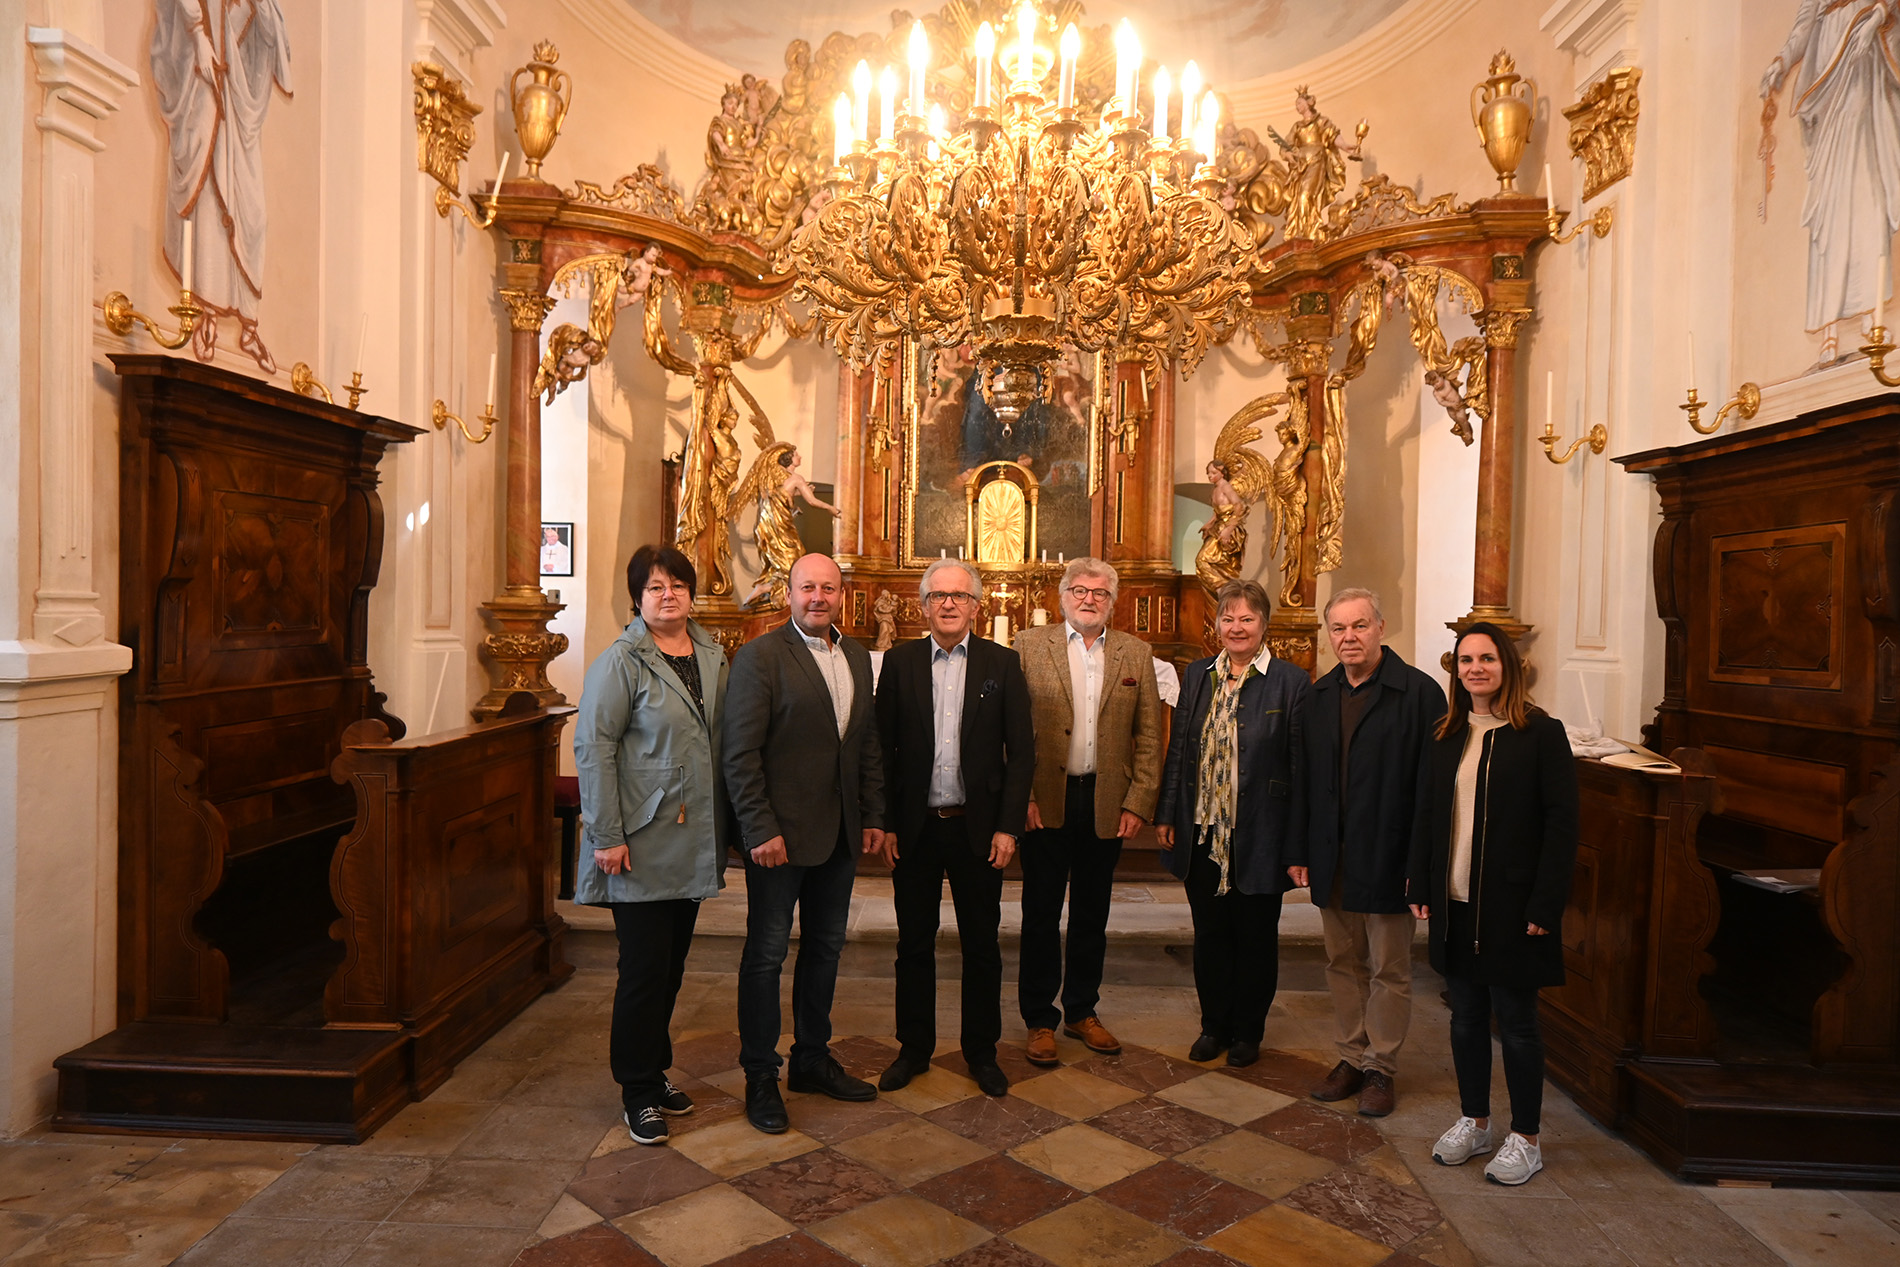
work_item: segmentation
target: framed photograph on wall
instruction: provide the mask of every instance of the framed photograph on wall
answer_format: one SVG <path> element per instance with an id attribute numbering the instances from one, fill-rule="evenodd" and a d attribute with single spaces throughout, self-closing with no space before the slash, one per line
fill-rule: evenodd
<path id="1" fill-rule="evenodd" d="M 573 524 L 569 522 L 543 522 L 542 527 L 542 540 L 540 550 L 540 576 L 569 577 L 574 576 L 573 563 Z"/>

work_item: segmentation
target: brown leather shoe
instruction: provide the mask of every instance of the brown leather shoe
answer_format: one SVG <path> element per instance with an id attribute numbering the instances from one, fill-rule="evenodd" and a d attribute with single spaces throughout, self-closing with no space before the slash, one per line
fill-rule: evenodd
<path id="1" fill-rule="evenodd" d="M 1309 1092 L 1311 1098 L 1324 1102 L 1336 1102 L 1359 1093 L 1365 1080 L 1365 1074 L 1342 1059 L 1335 1066 L 1325 1079 Z"/>
<path id="2" fill-rule="evenodd" d="M 1369 1070 L 1364 1073 L 1364 1083 L 1359 1095 L 1358 1108 L 1359 1114 L 1372 1117 L 1382 1117 L 1391 1113 L 1395 1106 L 1395 1090 L 1392 1078 L 1381 1071 Z"/>
<path id="3" fill-rule="evenodd" d="M 1121 1044 L 1094 1015 L 1075 1023 L 1065 1024 L 1064 1031 L 1068 1035 L 1082 1040 L 1092 1052 L 1105 1055 L 1120 1055 L 1122 1050 Z"/>
<path id="4" fill-rule="evenodd" d="M 1031 1064 L 1044 1067 L 1057 1066 L 1061 1063 L 1059 1059 L 1054 1029 L 1049 1028 L 1030 1028 L 1027 1037 L 1026 1056 Z"/>

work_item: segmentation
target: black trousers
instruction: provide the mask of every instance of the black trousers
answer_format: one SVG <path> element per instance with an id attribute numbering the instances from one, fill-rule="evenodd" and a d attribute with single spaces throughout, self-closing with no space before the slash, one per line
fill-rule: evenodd
<path id="1" fill-rule="evenodd" d="M 1461 955 L 1448 952 L 1446 982 L 1451 1011 L 1450 1026 L 1451 1047 L 1463 1115 L 1479 1119 L 1490 1116 L 1492 1059 L 1491 1021 L 1495 1015 L 1512 1120 L 1511 1131 L 1530 1137 L 1539 1134 L 1545 1058 L 1538 1016 L 1538 986 L 1489 985 L 1459 972 Z M 1474 924 L 1468 903 L 1451 902 L 1448 911 L 1448 936 L 1455 947 L 1469 944 Z"/>
<path id="2" fill-rule="evenodd" d="M 904 1057 L 926 1062 L 934 1052 L 936 1039 L 936 986 L 935 947 L 943 882 L 948 877 L 958 926 L 962 965 L 961 994 L 961 1046 L 969 1065 L 994 1064 L 1001 1027 L 1000 999 L 1002 964 L 998 938 L 1003 872 L 989 864 L 987 842 L 981 855 L 971 846 L 964 817 L 944 819 L 928 813 L 918 837 L 899 840 L 900 855 L 893 871 L 894 903 L 899 927 L 895 969 L 896 1034 Z"/>
<path id="3" fill-rule="evenodd" d="M 1203 830 L 1196 826 L 1185 884 L 1194 930 L 1193 969 L 1202 1015 L 1201 1032 L 1229 1042 L 1259 1042 L 1277 987 L 1278 929 L 1282 905 L 1282 894 L 1246 894 L 1230 886 L 1228 893 L 1216 895 L 1220 871 L 1210 856 Z M 1230 858 L 1230 879 L 1235 866 Z"/>
<path id="4" fill-rule="evenodd" d="M 690 899 L 660 901 L 611 904 L 619 947 L 619 960 L 610 1034 L 610 1067 L 630 1115 L 659 1102 L 672 1058 L 670 1025 L 700 904 Z"/>
<path id="5" fill-rule="evenodd" d="M 1022 874 L 1022 924 L 1019 971 L 1019 1010 L 1027 1028 L 1056 1028 L 1065 1017 L 1071 1025 L 1096 1014 L 1107 946 L 1106 927 L 1111 908 L 1113 877 L 1123 847 L 1120 838 L 1099 838 L 1094 830 L 1095 775 L 1068 778 L 1062 827 L 1027 833 L 1020 851 Z M 1066 968 L 1061 920 L 1066 893 L 1069 912 L 1066 939 Z M 1061 1010 L 1055 1006 L 1058 990 L 1061 994 Z"/>

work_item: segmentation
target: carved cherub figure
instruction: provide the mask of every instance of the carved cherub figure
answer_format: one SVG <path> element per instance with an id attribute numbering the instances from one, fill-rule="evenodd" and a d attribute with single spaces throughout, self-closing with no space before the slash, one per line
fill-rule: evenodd
<path id="1" fill-rule="evenodd" d="M 1445 409 L 1452 422 L 1452 431 L 1467 445 L 1472 444 L 1473 435 L 1470 423 L 1468 403 L 1458 385 L 1448 374 L 1433 369 L 1426 372 L 1424 380 L 1436 402 Z"/>
<path id="2" fill-rule="evenodd" d="M 638 256 L 629 253 L 621 275 L 621 283 L 617 296 L 617 306 L 622 307 L 644 302 L 648 292 L 656 278 L 674 276 L 673 270 L 662 265 L 660 247 L 656 244 L 649 244 Z"/>
<path id="3" fill-rule="evenodd" d="M 893 591 L 885 590 L 880 592 L 872 607 L 872 611 L 876 625 L 876 633 L 873 650 L 881 652 L 890 650 L 897 638 L 896 622 L 901 603 Z"/>

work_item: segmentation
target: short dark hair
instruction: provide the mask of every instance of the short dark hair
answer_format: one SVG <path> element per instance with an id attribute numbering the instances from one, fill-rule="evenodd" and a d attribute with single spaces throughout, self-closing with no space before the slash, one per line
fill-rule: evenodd
<path id="1" fill-rule="evenodd" d="M 627 583 L 635 614 L 639 612 L 641 594 L 647 583 L 651 572 L 657 569 L 684 583 L 691 597 L 696 597 L 696 570 L 687 555 L 672 545 L 642 545 L 632 555 L 627 568 Z"/>
<path id="2" fill-rule="evenodd" d="M 1264 588 L 1255 581 L 1247 580 L 1230 580 L 1222 585 L 1215 593 L 1215 616 L 1219 614 L 1229 602 L 1239 601 L 1244 603 L 1259 615 L 1263 621 L 1270 619 L 1272 611 L 1271 602 Z"/>
<path id="3" fill-rule="evenodd" d="M 792 464 L 793 458 L 793 452 L 790 448 L 781 452 L 776 460 L 781 467 L 789 468 Z"/>

